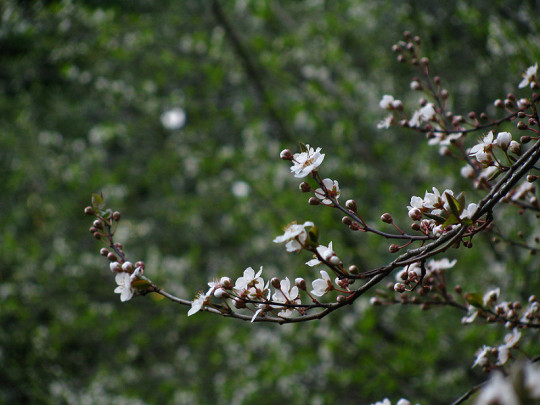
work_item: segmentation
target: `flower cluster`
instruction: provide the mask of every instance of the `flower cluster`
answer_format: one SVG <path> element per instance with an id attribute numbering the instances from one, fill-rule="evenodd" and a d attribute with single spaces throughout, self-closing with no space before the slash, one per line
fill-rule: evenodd
<path id="1" fill-rule="evenodd" d="M 443 271 L 454 267 L 457 261 L 455 259 L 451 261 L 445 257 L 439 260 L 431 259 L 423 266 L 417 262 L 409 265 L 401 269 L 396 275 L 396 282 L 393 287 L 394 291 L 398 292 L 411 291 L 419 282 L 423 281 L 423 286 L 428 287 L 435 284 L 434 276 L 439 274 Z"/>
<path id="2" fill-rule="evenodd" d="M 476 352 L 476 358 L 472 367 L 480 366 L 488 369 L 491 364 L 491 358 L 492 356 L 497 358 L 495 365 L 497 366 L 501 366 L 507 363 L 511 355 L 510 351 L 517 346 L 521 337 L 521 332 L 517 329 L 513 329 L 511 333 L 507 334 L 504 339 L 504 343 L 495 348 L 485 345 Z"/>
<path id="3" fill-rule="evenodd" d="M 432 234 L 437 237 L 452 229 L 454 224 L 460 223 L 466 220 L 471 220 L 476 212 L 478 207 L 476 203 L 471 203 L 466 206 L 463 193 L 455 197 L 452 190 L 447 189 L 441 194 L 437 188 L 433 187 L 432 192 L 426 191 L 424 197 L 414 196 L 411 197 L 410 204 L 407 208 L 409 217 L 415 221 L 421 221 L 419 229 L 427 235 Z"/>
<path id="4" fill-rule="evenodd" d="M 287 160 L 291 160 L 293 163 L 290 169 L 294 174 L 295 177 L 300 178 L 307 176 L 318 169 L 324 159 L 325 155 L 320 153 L 321 149 L 319 146 L 315 151 L 309 144 L 304 146 L 306 151 L 292 155 L 290 151 L 286 150 L 282 151 L 281 158 Z"/>
<path id="5" fill-rule="evenodd" d="M 525 363 L 511 369 L 510 376 L 505 377 L 503 373 L 498 370 L 493 373 L 489 381 L 481 390 L 475 401 L 475 405 L 482 405 L 503 404 L 507 405 L 536 404 L 540 399 L 540 366 L 535 363 Z"/>
<path id="6" fill-rule="evenodd" d="M 110 270 L 116 274 L 115 279 L 117 286 L 114 292 L 120 294 L 120 300 L 123 302 L 130 300 L 133 296 L 135 292 L 135 289 L 133 285 L 135 281 L 139 279 L 143 272 L 143 266 L 139 266 L 135 268 L 132 262 L 126 261 L 122 264 L 116 261 L 110 263 Z"/>
<path id="7" fill-rule="evenodd" d="M 483 318 L 489 321 L 495 321 L 504 323 L 507 328 L 521 328 L 534 325 L 540 325 L 540 305 L 535 295 L 531 295 L 525 308 L 519 301 L 514 302 L 504 301 L 497 304 L 500 293 L 500 287 L 487 292 L 483 295 L 474 293 L 469 294 L 465 297 L 469 304 L 468 311 L 468 315 L 462 318 L 462 323 L 467 324 L 474 322 L 478 317 Z"/>

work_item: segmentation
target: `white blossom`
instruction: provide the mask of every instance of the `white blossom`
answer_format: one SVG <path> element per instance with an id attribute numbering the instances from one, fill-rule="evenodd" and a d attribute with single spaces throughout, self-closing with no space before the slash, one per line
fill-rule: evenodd
<path id="1" fill-rule="evenodd" d="M 310 292 L 314 295 L 321 297 L 334 288 L 330 277 L 326 271 L 320 270 L 321 278 L 314 280 L 312 283 L 313 290 Z"/>
<path id="2" fill-rule="evenodd" d="M 308 143 L 305 152 L 297 153 L 293 155 L 292 165 L 291 170 L 297 178 L 305 177 L 318 168 L 324 159 L 325 155 L 320 153 L 321 149 L 319 146 L 315 151 Z"/>
<path id="3" fill-rule="evenodd" d="M 457 262 L 457 260 L 455 259 L 451 261 L 447 258 L 443 258 L 439 260 L 432 259 L 427 263 L 427 267 L 431 270 L 433 271 L 450 269 L 450 268 L 454 267 Z"/>
<path id="4" fill-rule="evenodd" d="M 536 363 L 527 363 L 525 367 L 524 378 L 524 385 L 532 399 L 540 399 L 540 365 Z"/>
<path id="5" fill-rule="evenodd" d="M 120 293 L 120 300 L 123 302 L 130 300 L 134 294 L 134 290 L 131 284 L 132 280 L 133 280 L 130 274 L 125 272 L 116 273 L 115 280 L 118 285 L 114 291 L 116 293 Z"/>
<path id="6" fill-rule="evenodd" d="M 500 132 L 497 136 L 496 140 L 496 144 L 503 150 L 507 150 L 512 140 L 512 135 L 508 132 Z"/>
<path id="7" fill-rule="evenodd" d="M 301 225 L 294 222 L 288 225 L 284 229 L 284 234 L 277 237 L 272 241 L 276 243 L 281 243 L 286 242 L 286 250 L 290 252 L 298 252 L 304 248 L 305 243 L 307 239 L 307 234 L 306 227 L 313 227 L 315 223 L 308 221 Z"/>
<path id="8" fill-rule="evenodd" d="M 378 123 L 377 124 L 377 128 L 380 129 L 387 129 L 393 124 L 395 120 L 393 115 L 392 114 L 388 114 L 383 120 Z"/>
<path id="9" fill-rule="evenodd" d="M 336 181 L 327 178 L 322 181 L 324 186 L 326 189 L 328 194 L 336 200 L 339 198 L 340 194 L 339 183 Z M 332 204 L 332 200 L 329 199 L 322 188 L 317 188 L 314 193 L 317 198 L 321 200 L 322 204 L 326 204 L 328 205 Z"/>
<path id="10" fill-rule="evenodd" d="M 214 289 L 212 288 L 206 292 L 200 291 L 194 300 L 191 305 L 191 309 L 188 312 L 188 316 L 190 316 L 200 311 L 206 305 L 209 303 L 211 295 L 212 295 Z"/>
<path id="11" fill-rule="evenodd" d="M 500 292 L 500 288 L 496 288 L 496 289 L 488 291 L 488 292 L 484 294 L 483 298 L 483 302 L 484 306 L 488 306 L 491 303 L 495 302 L 499 298 Z"/>
<path id="12" fill-rule="evenodd" d="M 379 106 L 383 109 L 388 110 L 392 110 L 393 108 L 393 104 L 395 100 L 393 96 L 389 95 L 383 95 L 383 96 L 380 102 L 379 101 Z"/>
<path id="13" fill-rule="evenodd" d="M 430 121 L 434 119 L 436 114 L 436 111 L 432 103 L 428 103 L 423 107 L 413 113 L 413 115 L 409 121 L 409 127 L 419 127 L 422 122 Z"/>
<path id="14" fill-rule="evenodd" d="M 537 76 L 538 62 L 534 65 L 529 67 L 523 75 L 523 80 L 519 83 L 518 87 L 523 88 L 530 84 L 532 89 L 534 84 L 537 80 Z"/>
<path id="15" fill-rule="evenodd" d="M 476 400 L 475 405 L 491 405 L 495 404 L 500 405 L 520 405 L 521 403 L 511 383 L 510 379 L 505 378 L 503 374 L 499 371 L 494 371 L 488 383 L 480 392 Z"/>
<path id="16" fill-rule="evenodd" d="M 476 354 L 476 358 L 474 363 L 472 367 L 479 366 L 486 366 L 489 362 L 489 355 L 491 351 L 493 348 L 489 346 L 485 345 L 474 354 Z"/>
<path id="17" fill-rule="evenodd" d="M 290 281 L 287 277 L 280 282 L 280 289 L 276 290 L 272 297 L 272 301 L 285 304 L 300 304 L 301 302 L 299 295 L 299 290 L 297 286 L 292 286 Z M 286 317 L 290 317 L 294 312 L 294 307 L 285 308 L 278 313 L 279 316 Z"/>
<path id="18" fill-rule="evenodd" d="M 238 278 L 235 283 L 235 290 L 241 295 L 246 294 L 250 298 L 257 298 L 264 289 L 264 280 L 260 276 L 263 269 L 262 265 L 257 273 L 250 267 L 246 268 L 243 273 L 243 276 Z"/>
<path id="19" fill-rule="evenodd" d="M 475 172 L 473 168 L 469 165 L 465 165 L 467 166 L 462 167 L 460 171 L 461 176 L 465 178 L 472 178 L 475 176 Z"/>
<path id="20" fill-rule="evenodd" d="M 520 340 L 521 336 L 521 332 L 516 328 L 512 330 L 512 333 L 506 335 L 504 339 L 505 343 L 498 347 L 498 360 L 497 365 L 504 365 L 508 361 L 510 353 L 510 349 L 514 348 Z"/>
<path id="21" fill-rule="evenodd" d="M 469 218 L 467 219 L 472 219 L 477 210 L 477 204 L 473 203 L 470 203 L 463 211 L 460 217 L 462 219 Z"/>
<path id="22" fill-rule="evenodd" d="M 468 152 L 470 156 L 475 156 L 477 160 L 481 163 L 487 163 L 490 159 L 489 154 L 491 151 L 492 147 L 496 144 L 496 140 L 494 140 L 494 135 L 492 130 L 487 134 L 486 134 L 478 144 L 473 146 Z"/>
<path id="23" fill-rule="evenodd" d="M 340 260 L 337 256 L 333 250 L 332 242 L 330 242 L 328 246 L 320 245 L 316 248 L 317 252 L 322 259 L 326 262 L 336 265 L 340 264 Z M 306 263 L 310 267 L 323 263 L 316 257 Z"/>

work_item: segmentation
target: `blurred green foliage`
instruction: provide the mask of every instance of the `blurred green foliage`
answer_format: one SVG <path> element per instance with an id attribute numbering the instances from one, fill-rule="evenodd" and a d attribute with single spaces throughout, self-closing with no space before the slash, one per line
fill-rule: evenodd
<path id="1" fill-rule="evenodd" d="M 388 0 L 222 1 L 221 8 L 262 81 L 256 84 L 209 1 L 28 1 L 4 0 L 0 6 L 0 354 L 0 402 L 63 404 L 181 404 L 370 403 L 387 396 L 395 400 L 403 396 L 427 404 L 447 403 L 486 377 L 471 367 L 477 347 L 502 340 L 502 327 L 460 326 L 461 313 L 447 308 L 424 313 L 409 307 L 370 307 L 366 298 L 320 322 L 303 325 L 250 325 L 201 313 L 187 320 L 186 308 L 142 296 L 122 305 L 114 293 L 114 279 L 87 230 L 91 222 L 81 214 L 92 192 L 102 191 L 111 207 L 123 213 L 118 235 L 132 261 L 145 260 L 148 276 L 173 293 L 189 299 L 214 276 L 239 277 L 246 266 L 264 266 L 263 276 L 316 277 L 303 255 L 287 255 L 271 241 L 290 220 L 314 220 L 320 227 L 322 244 L 332 240 L 339 256 L 364 268 L 382 265 L 389 257 L 385 242 L 373 236 L 348 233 L 333 210 L 306 206 L 306 196 L 299 193 L 287 165 L 278 158 L 281 148 L 296 150 L 299 141 L 324 148 L 323 175 L 340 180 L 343 198 L 356 198 L 364 218 L 374 223 L 386 211 L 406 227 L 408 198 L 434 186 L 471 189 L 458 175 L 460 165 L 427 146 L 422 137 L 397 129 L 378 131 L 375 124 L 385 115 L 377 106 L 382 94 L 395 94 L 413 109 L 418 96 L 409 92 L 410 69 L 397 63 L 390 49 L 406 29 L 422 37 L 424 48 L 451 95 L 454 111 L 485 111 L 495 99 L 516 88 L 522 70 L 540 59 L 539 5 L 537 1 L 392 1 Z M 512 246 L 492 246 L 487 238 L 474 240 L 476 249 L 451 253 L 460 260 L 449 273 L 450 282 L 478 292 L 500 283 L 507 299 L 522 299 L 539 289 L 538 261 Z M 186 111 L 185 127 L 173 130 L 164 128 L 159 117 L 175 107 Z M 535 232 L 535 218 L 516 218 L 515 210 L 504 211 L 510 229 Z M 232 191 L 248 184 L 248 195 Z M 468 197 L 473 200 L 481 195 L 470 189 Z"/>

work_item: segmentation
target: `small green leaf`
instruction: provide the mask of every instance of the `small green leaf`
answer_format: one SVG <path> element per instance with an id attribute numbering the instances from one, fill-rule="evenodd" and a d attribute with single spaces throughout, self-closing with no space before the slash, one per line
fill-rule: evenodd
<path id="1" fill-rule="evenodd" d="M 463 207 L 462 207 L 457 199 L 447 192 L 445 192 L 445 195 L 449 205 L 451 212 L 455 217 L 459 218 L 460 215 L 463 210 Z"/>
<path id="2" fill-rule="evenodd" d="M 461 209 L 460 216 L 465 206 L 465 193 L 463 192 L 461 192 L 456 198 L 459 203 L 459 205 L 461 208 Z"/>
<path id="3" fill-rule="evenodd" d="M 149 281 L 141 279 L 137 279 L 132 282 L 132 286 L 137 289 L 140 290 L 146 290 L 151 284 Z"/>
<path id="4" fill-rule="evenodd" d="M 458 217 L 457 217 L 453 214 L 451 214 L 444 222 L 442 225 L 444 227 L 460 223 L 460 221 Z"/>
<path id="5" fill-rule="evenodd" d="M 471 305 L 478 308 L 483 308 L 483 295 L 480 293 L 472 292 L 474 293 L 466 293 L 465 296 L 465 300 Z"/>
<path id="6" fill-rule="evenodd" d="M 102 193 L 98 194 L 97 193 L 93 193 L 91 198 L 92 206 L 93 207 L 95 211 L 104 211 L 106 207 L 106 204 L 104 200 L 103 195 Z"/>
<path id="7" fill-rule="evenodd" d="M 314 225 L 311 228 L 308 232 L 308 239 L 310 244 L 316 246 L 318 245 L 318 238 L 319 236 L 318 227 Z"/>

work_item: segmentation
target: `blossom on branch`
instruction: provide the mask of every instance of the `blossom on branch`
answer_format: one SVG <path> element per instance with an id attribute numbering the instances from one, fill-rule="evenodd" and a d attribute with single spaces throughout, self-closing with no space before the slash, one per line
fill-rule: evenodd
<path id="1" fill-rule="evenodd" d="M 320 270 L 321 278 L 314 280 L 312 283 L 313 290 L 310 292 L 314 295 L 321 297 L 330 291 L 334 289 L 331 278 L 325 270 Z"/>
<path id="2" fill-rule="evenodd" d="M 291 170 L 297 178 L 305 177 L 318 168 L 321 164 L 324 159 L 325 155 L 320 153 L 321 149 L 319 146 L 315 151 L 308 143 L 306 146 L 306 151 L 304 152 L 294 154 L 292 159 L 293 165 L 291 168 Z"/>
<path id="3" fill-rule="evenodd" d="M 275 238 L 273 242 L 277 243 L 281 243 L 286 242 L 286 250 L 289 252 L 299 252 L 305 247 L 308 235 L 305 227 L 313 227 L 315 223 L 308 221 L 301 225 L 294 222 L 291 223 L 284 228 L 284 234 Z"/>
<path id="4" fill-rule="evenodd" d="M 284 280 L 281 280 L 279 290 L 278 288 L 272 297 L 272 299 L 274 302 L 286 304 L 300 304 L 301 302 L 299 295 L 299 290 L 297 286 L 291 286 L 290 281 L 287 276 Z M 286 307 L 278 313 L 279 316 L 286 317 L 291 317 L 294 312 L 295 308 L 291 307 Z"/>
<path id="5" fill-rule="evenodd" d="M 342 262 L 337 256 L 333 250 L 332 242 L 330 242 L 328 246 L 320 245 L 316 248 L 318 254 L 324 261 L 334 265 L 338 265 Z M 322 263 L 316 256 L 315 258 L 305 263 L 308 265 L 312 267 Z"/>
<path id="6" fill-rule="evenodd" d="M 115 280 L 118 285 L 114 291 L 116 293 L 120 293 L 120 300 L 123 302 L 130 300 L 134 294 L 134 290 L 131 284 L 136 275 L 135 271 L 133 275 L 125 272 L 122 272 L 115 275 Z"/>
<path id="7" fill-rule="evenodd" d="M 534 65 L 529 67 L 523 75 L 523 80 L 519 83 L 518 87 L 523 88 L 530 84 L 531 89 L 532 87 L 533 89 L 538 79 L 537 77 L 538 63 Z"/>

